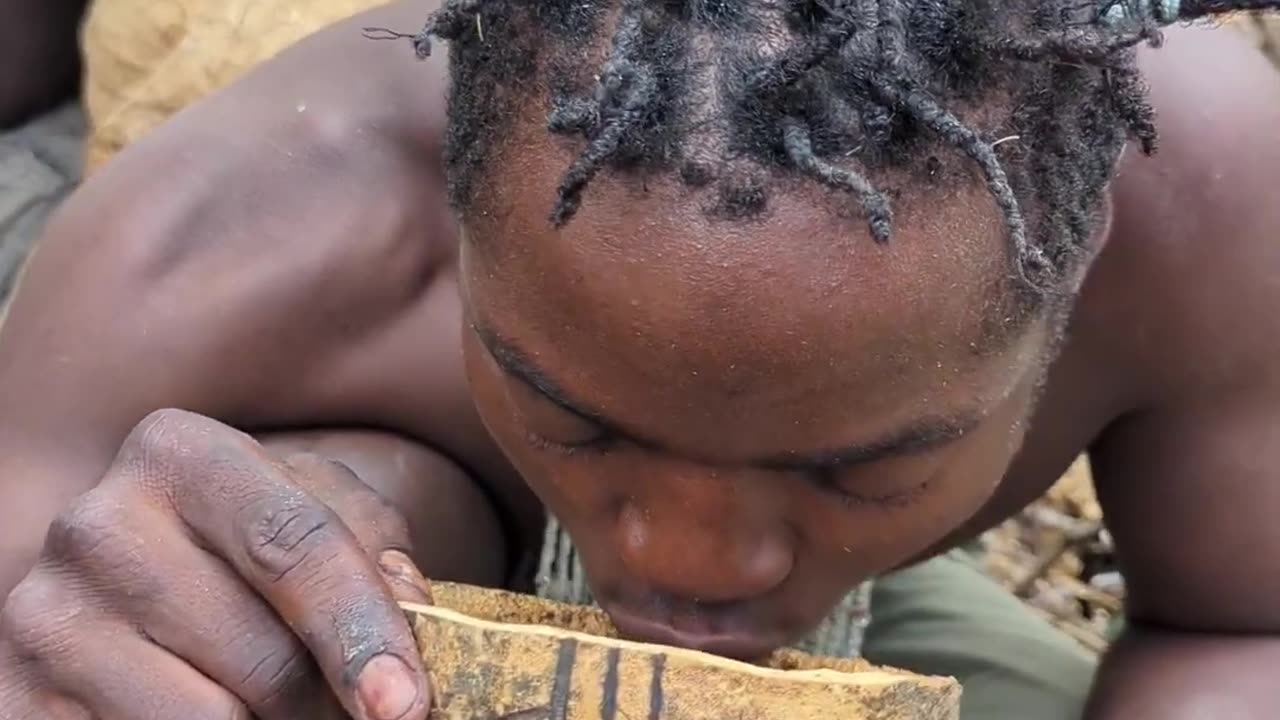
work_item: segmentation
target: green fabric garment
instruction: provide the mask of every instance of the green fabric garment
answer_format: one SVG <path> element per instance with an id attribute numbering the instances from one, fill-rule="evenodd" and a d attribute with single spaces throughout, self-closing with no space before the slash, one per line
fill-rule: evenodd
<path id="1" fill-rule="evenodd" d="M 866 633 L 862 654 L 873 662 L 909 669 L 918 673 L 955 676 L 963 685 L 961 720 L 1080 720 L 1096 667 L 1096 659 L 1073 640 L 1030 611 L 1022 602 L 982 573 L 965 553 L 956 551 L 876 580 L 871 598 L 872 621 Z"/>

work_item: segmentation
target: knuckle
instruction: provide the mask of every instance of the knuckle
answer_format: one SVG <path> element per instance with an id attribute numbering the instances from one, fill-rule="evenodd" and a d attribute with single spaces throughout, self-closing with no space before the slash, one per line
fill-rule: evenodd
<path id="1" fill-rule="evenodd" d="M 303 452 L 289 457 L 286 462 L 298 474 L 300 484 L 313 490 L 345 523 L 363 544 L 378 549 L 390 546 L 407 550 L 411 549 L 410 527 L 403 515 L 393 503 L 363 481 L 351 466 L 339 460 L 308 452 Z"/>
<path id="2" fill-rule="evenodd" d="M 315 452 L 307 450 L 297 450 L 289 453 L 284 459 L 284 463 L 301 475 L 305 477 L 328 470 L 329 459 Z"/>
<path id="3" fill-rule="evenodd" d="M 350 507 L 342 508 L 342 513 L 350 525 L 354 526 L 358 535 L 367 535 L 366 542 L 380 549 L 401 549 L 407 551 L 411 550 L 410 526 L 401 512 L 388 500 L 371 488 L 351 500 Z"/>
<path id="4" fill-rule="evenodd" d="M 152 482 L 173 472 L 183 453 L 184 446 L 189 446 L 191 431 L 192 414 L 176 409 L 161 409 L 150 413 L 134 427 L 122 444 L 118 459 L 125 466 L 133 468 L 136 474 L 145 482 Z"/>
<path id="5" fill-rule="evenodd" d="M 133 428 L 122 445 L 120 455 L 123 460 L 141 466 L 144 474 L 163 473 L 182 468 L 184 461 L 199 460 L 215 449 L 229 446 L 242 450 L 254 444 L 249 437 L 211 418 L 181 409 L 167 408 L 151 412 Z"/>
<path id="6" fill-rule="evenodd" d="M 202 418 L 194 413 L 174 408 L 165 408 L 151 412 L 140 421 L 127 436 L 124 445 L 127 449 L 143 452 L 161 452 L 174 449 L 177 440 L 193 433 Z"/>
<path id="7" fill-rule="evenodd" d="M 71 629 L 80 610 L 69 600 L 62 585 L 44 573 L 36 570 L 12 590 L 0 612 L 0 636 L 20 661 L 36 661 L 72 640 Z"/>
<path id="8" fill-rule="evenodd" d="M 47 530 L 43 554 L 45 558 L 55 561 L 78 561 L 102 554 L 109 548 L 103 547 L 129 523 L 129 508 L 125 503 L 109 501 L 107 493 L 100 489 L 94 489 L 54 517 Z"/>
<path id="9" fill-rule="evenodd" d="M 375 508 L 371 511 L 374 515 L 373 524 L 385 540 L 384 545 L 410 552 L 413 548 L 410 526 L 407 520 L 399 510 L 387 500 L 380 495 L 376 495 Z"/>
<path id="10" fill-rule="evenodd" d="M 321 500 L 331 505 L 347 496 L 351 495 L 353 490 L 366 487 L 355 472 L 344 462 L 309 451 L 301 451 L 289 455 L 285 460 L 285 464 L 299 484 Z"/>
<path id="11" fill-rule="evenodd" d="M 238 529 L 248 561 L 278 581 L 289 575 L 322 548 L 332 543 L 339 534 L 341 522 L 331 510 L 298 491 L 296 495 L 289 497 L 274 496 L 251 503 L 241 515 Z"/>

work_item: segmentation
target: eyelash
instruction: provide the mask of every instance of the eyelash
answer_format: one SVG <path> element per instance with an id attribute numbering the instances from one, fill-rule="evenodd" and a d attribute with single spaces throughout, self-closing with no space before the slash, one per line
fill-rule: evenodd
<path id="1" fill-rule="evenodd" d="M 608 451 L 613 444 L 614 440 L 608 433 L 602 432 L 597 438 L 585 443 L 570 445 L 556 442 L 531 431 L 525 433 L 526 442 L 536 449 L 554 452 L 568 457 L 590 454 L 601 454 Z"/>
<path id="2" fill-rule="evenodd" d="M 914 487 L 901 492 L 872 496 L 851 492 L 841 487 L 836 476 L 838 467 L 826 470 L 812 471 L 809 478 L 818 489 L 839 498 L 848 509 L 857 506 L 872 506 L 884 509 L 894 509 L 908 506 L 929 488 L 932 480 L 926 480 Z M 528 430 L 525 434 L 526 442 L 535 449 L 552 452 L 568 457 L 580 457 L 607 453 L 616 441 L 609 433 L 603 432 L 590 442 L 570 445 L 551 440 Z"/>
<path id="3" fill-rule="evenodd" d="M 841 487 L 836 476 L 838 468 L 810 472 L 810 479 L 821 491 L 836 495 L 847 507 L 860 506 L 875 506 L 883 508 L 901 508 L 909 505 L 927 490 L 932 480 L 926 480 L 911 488 L 900 492 L 881 495 L 870 496 L 851 492 Z"/>

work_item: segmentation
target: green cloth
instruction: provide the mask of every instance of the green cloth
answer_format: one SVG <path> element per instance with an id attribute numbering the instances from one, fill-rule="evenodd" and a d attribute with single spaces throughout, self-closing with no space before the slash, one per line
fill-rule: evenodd
<path id="1" fill-rule="evenodd" d="M 863 641 L 863 655 L 870 661 L 923 673 L 956 677 L 963 686 L 961 720 L 1079 720 L 1096 668 L 1096 660 L 1069 637 L 1052 627 L 983 573 L 959 550 L 929 561 L 876 580 L 871 592 L 871 619 Z"/>

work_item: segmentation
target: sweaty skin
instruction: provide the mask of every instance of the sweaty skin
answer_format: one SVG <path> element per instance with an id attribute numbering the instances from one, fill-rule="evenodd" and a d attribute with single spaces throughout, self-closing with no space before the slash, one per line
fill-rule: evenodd
<path id="1" fill-rule="evenodd" d="M 417 1 L 389 6 L 315 36 L 132 145 L 71 198 L 36 251 L 0 333 L 0 407 L 23 409 L 0 418 L 0 589 L 14 588 L 0 633 L 0 706 L 47 713 L 72 701 L 107 718 L 123 697 L 161 712 L 178 700 L 218 718 L 233 710 L 280 718 L 285 698 L 309 698 L 319 713 L 340 704 L 357 717 L 424 717 L 427 691 L 420 678 L 408 691 L 385 680 L 397 658 L 416 673 L 406 628 L 385 611 L 406 576 L 389 550 L 407 549 L 426 576 L 520 586 L 541 538 L 544 502 L 572 531 L 600 601 L 629 634 L 751 657 L 806 630 L 855 582 L 981 533 L 1039 495 L 1087 449 L 1129 587 L 1132 629 L 1105 661 L 1091 710 L 1094 718 L 1256 717 L 1280 703 L 1268 669 L 1280 658 L 1277 505 L 1269 488 L 1280 417 L 1277 325 L 1280 208 L 1271 199 L 1279 165 L 1280 85 L 1264 59 L 1231 33 L 1181 30 L 1141 57 L 1164 139 L 1156 159 L 1126 152 L 1111 191 L 1110 214 L 1060 354 L 1046 369 L 1042 323 L 995 349 L 981 345 L 983 295 L 1005 262 L 999 217 L 984 189 L 903 193 L 894 243 L 878 247 L 822 193 L 800 190 L 778 197 L 767 223 L 712 223 L 670 183 L 601 176 L 573 223 L 554 233 L 545 220 L 572 148 L 550 141 L 538 118 L 517 126 L 477 204 L 490 210 L 456 224 L 447 208 L 441 163 L 446 58 L 417 63 L 404 48 L 361 40 L 360 26 L 414 27 L 430 8 Z M 249 617 L 258 642 L 213 659 L 200 649 L 234 630 L 159 622 L 125 646 L 117 639 L 148 617 Z M 67 657 L 114 656 L 126 647 L 129 666 L 89 670 Z M 93 618 L 99 630 L 67 639 L 67 618 Z M 319 616 L 345 607 L 337 628 L 320 628 Z"/>

